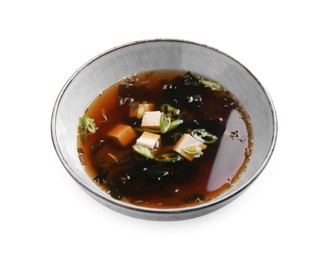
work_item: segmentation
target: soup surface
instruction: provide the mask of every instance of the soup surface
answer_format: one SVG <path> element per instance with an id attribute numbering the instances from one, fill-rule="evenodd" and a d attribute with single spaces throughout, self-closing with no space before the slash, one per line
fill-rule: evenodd
<path id="1" fill-rule="evenodd" d="M 108 87 L 93 100 L 79 120 L 77 145 L 78 155 L 88 174 L 98 186 L 115 199 L 140 206 L 158 208 L 174 208 L 198 205 L 216 197 L 230 187 L 243 173 L 248 162 L 251 151 L 252 135 L 248 116 L 237 99 L 220 84 L 197 74 L 183 71 L 161 70 L 144 72 L 128 76 Z"/>

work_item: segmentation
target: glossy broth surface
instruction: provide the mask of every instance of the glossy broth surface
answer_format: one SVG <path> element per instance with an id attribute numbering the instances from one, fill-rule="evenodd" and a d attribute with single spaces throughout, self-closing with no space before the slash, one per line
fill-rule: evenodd
<path id="1" fill-rule="evenodd" d="M 77 149 L 81 161 L 91 179 L 102 189 L 115 199 L 140 206 L 158 208 L 174 208 L 198 205 L 216 197 L 230 187 L 244 172 L 252 150 L 251 144 L 252 136 L 249 117 L 238 100 L 218 83 L 194 73 L 182 71 L 164 70 L 144 72 L 132 75 L 117 82 L 107 88 L 91 102 L 83 115 L 92 119 L 95 125 L 95 132 L 82 132 L 82 127 L 78 127 Z M 160 148 L 152 153 L 156 155 L 170 152 L 176 154 L 172 149 L 181 137 L 185 134 L 192 134 L 194 129 L 204 129 L 215 136 L 215 140 L 204 149 L 202 155 L 197 155 L 193 160 L 189 160 L 177 154 L 180 159 L 173 162 L 160 162 L 145 157 L 135 151 L 132 147 L 145 129 L 141 128 L 141 119 L 129 116 L 130 108 L 135 103 L 150 103 L 154 105 L 154 110 L 158 112 L 164 103 L 170 105 L 180 111 L 181 124 L 166 133 L 158 133 L 161 137 Z M 123 147 L 109 137 L 109 132 L 120 124 L 130 126 L 135 132 L 136 138 L 127 145 Z M 202 85 L 203 80 L 214 83 L 217 87 Z"/>

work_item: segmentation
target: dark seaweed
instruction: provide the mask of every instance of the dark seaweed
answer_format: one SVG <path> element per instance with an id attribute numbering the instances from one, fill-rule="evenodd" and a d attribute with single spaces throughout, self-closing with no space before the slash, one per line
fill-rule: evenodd
<path id="1" fill-rule="evenodd" d="M 131 98 L 135 100 L 143 100 L 150 95 L 150 91 L 145 87 L 144 86 L 130 85 L 120 85 L 119 88 L 118 96 L 122 98 Z"/>
<path id="2" fill-rule="evenodd" d="M 112 185 L 108 185 L 107 193 L 111 195 L 114 199 L 121 200 L 124 198 L 123 192 L 117 185 L 111 184 Z"/>

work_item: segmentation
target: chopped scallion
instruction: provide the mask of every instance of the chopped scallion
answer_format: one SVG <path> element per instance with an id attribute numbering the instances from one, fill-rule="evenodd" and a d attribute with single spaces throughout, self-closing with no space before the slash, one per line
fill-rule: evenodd
<path id="1" fill-rule="evenodd" d="M 96 131 L 96 126 L 94 120 L 87 115 L 85 115 L 79 118 L 79 127 L 81 135 L 83 140 L 86 140 L 88 132 L 92 134 L 94 134 Z"/>
<path id="2" fill-rule="evenodd" d="M 159 154 L 154 157 L 155 161 L 162 162 L 169 162 L 173 163 L 175 162 L 182 161 L 183 159 L 183 157 L 176 153 L 171 152 L 169 153 Z"/>
<path id="3" fill-rule="evenodd" d="M 183 123 L 183 120 L 181 119 L 177 119 L 173 121 L 170 123 L 170 126 L 168 130 L 169 130 L 169 131 L 174 129 L 179 126 L 179 125 Z"/>
<path id="4" fill-rule="evenodd" d="M 217 142 L 218 138 L 217 136 L 209 132 L 204 129 L 195 129 L 191 131 L 191 133 L 192 137 L 201 142 L 207 144 L 211 144 Z"/>
<path id="5" fill-rule="evenodd" d="M 160 109 L 161 111 L 162 112 L 168 116 L 168 117 L 173 118 L 180 115 L 180 110 L 174 107 L 169 104 L 163 104 Z"/>
<path id="6" fill-rule="evenodd" d="M 201 147 L 197 146 L 185 146 L 187 147 L 183 147 L 182 150 L 186 153 L 190 154 L 191 155 L 203 155 L 203 153 Z"/>
<path id="7" fill-rule="evenodd" d="M 170 118 L 164 114 L 162 114 L 160 118 L 160 132 L 162 133 L 166 133 L 168 130 L 171 124 L 170 122 Z"/>
<path id="8" fill-rule="evenodd" d="M 137 145 L 133 145 L 132 147 L 136 152 L 149 159 L 154 159 L 154 156 L 152 152 L 147 148 L 143 146 Z"/>
<path id="9" fill-rule="evenodd" d="M 146 132 L 155 133 L 160 133 L 160 130 L 159 129 L 155 129 L 147 128 L 143 127 L 145 128 L 134 128 L 135 131 L 142 133 L 146 131 Z"/>
<path id="10" fill-rule="evenodd" d="M 224 89 L 224 87 L 218 83 L 204 79 L 200 79 L 199 82 L 203 84 L 204 86 L 213 90 L 219 91 L 223 91 Z"/>

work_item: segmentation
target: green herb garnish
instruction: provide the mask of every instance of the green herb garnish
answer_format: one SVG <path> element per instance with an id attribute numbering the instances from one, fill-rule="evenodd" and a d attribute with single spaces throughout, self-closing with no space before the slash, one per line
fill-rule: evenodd
<path id="1" fill-rule="evenodd" d="M 186 153 L 194 156 L 195 157 L 201 157 L 199 156 L 203 155 L 203 153 L 201 147 L 197 146 L 185 146 L 187 147 L 183 147 L 182 150 Z"/>
<path id="2" fill-rule="evenodd" d="M 161 114 L 160 121 L 160 132 L 162 133 L 166 133 L 170 127 L 171 123 L 170 121 L 171 121 L 169 117 L 164 114 Z"/>
<path id="3" fill-rule="evenodd" d="M 172 163 L 180 161 L 184 160 L 183 159 L 183 157 L 176 153 L 170 152 L 169 153 L 165 153 L 156 155 L 154 159 L 156 160 L 154 161 Z"/>
<path id="4" fill-rule="evenodd" d="M 183 123 L 182 116 L 180 113 L 180 110 L 168 104 L 163 104 L 160 109 L 163 114 L 161 116 L 160 121 L 160 125 L 161 133 L 165 133 L 172 130 L 178 126 L 179 125 Z"/>
<path id="5" fill-rule="evenodd" d="M 173 119 L 174 117 L 178 117 L 180 114 L 180 110 L 174 107 L 169 104 L 163 104 L 160 109 L 161 111 L 162 112 L 170 118 Z"/>
<path id="6" fill-rule="evenodd" d="M 170 126 L 168 130 L 170 131 L 174 129 L 185 121 L 181 120 L 183 119 L 177 119 L 173 121 L 170 123 Z"/>
<path id="7" fill-rule="evenodd" d="M 94 134 L 96 131 L 96 126 L 94 120 L 87 115 L 85 115 L 79 118 L 79 127 L 82 138 L 85 142 L 87 139 L 88 132 L 89 133 Z"/>
<path id="8" fill-rule="evenodd" d="M 134 128 L 135 131 L 142 133 L 146 131 L 146 132 L 155 133 L 160 133 L 160 130 L 158 129 L 144 128 Z"/>
<path id="9" fill-rule="evenodd" d="M 154 159 L 154 156 L 152 152 L 146 147 L 138 145 L 133 145 L 132 147 L 136 152 L 149 159 Z"/>
<path id="10" fill-rule="evenodd" d="M 218 83 L 208 80 L 204 79 L 200 79 L 199 82 L 203 84 L 204 86 L 213 90 L 219 91 L 223 91 L 224 89 L 224 87 Z"/>
<path id="11" fill-rule="evenodd" d="M 191 133 L 192 137 L 201 142 L 207 144 L 211 144 L 217 142 L 218 138 L 217 136 L 209 132 L 204 129 L 195 129 L 191 131 Z"/>

